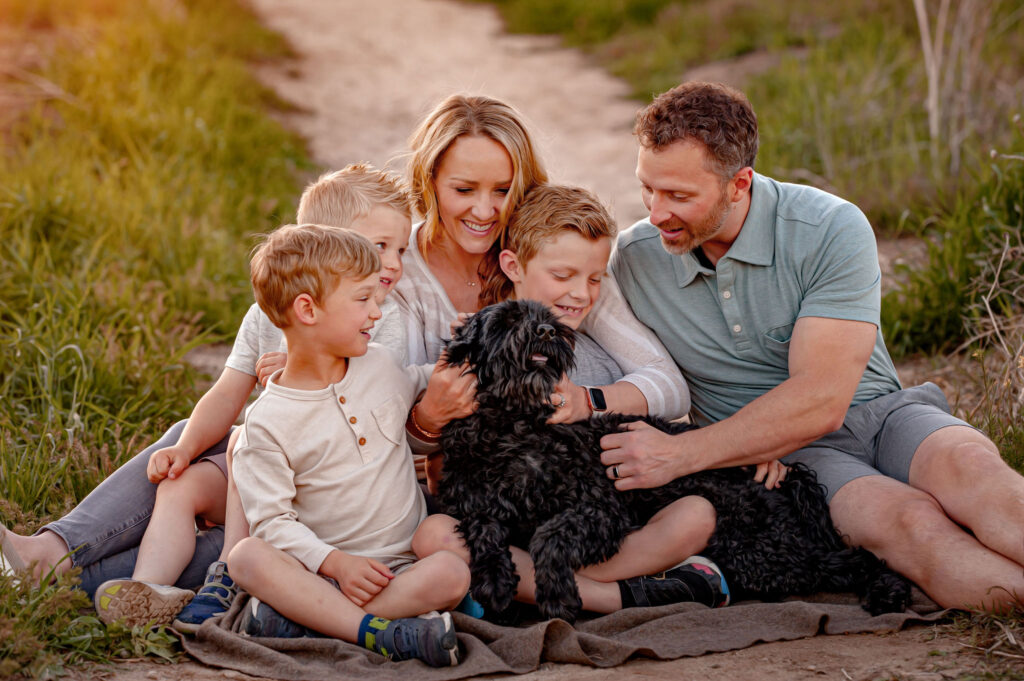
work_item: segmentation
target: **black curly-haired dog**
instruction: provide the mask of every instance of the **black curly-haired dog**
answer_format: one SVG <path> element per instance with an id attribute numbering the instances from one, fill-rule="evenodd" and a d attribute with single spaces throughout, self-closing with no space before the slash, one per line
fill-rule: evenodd
<path id="1" fill-rule="evenodd" d="M 471 555 L 472 597 L 497 614 L 510 607 L 518 581 L 508 546 L 527 547 L 535 565 L 538 607 L 543 616 L 574 621 L 582 605 L 573 575 L 580 567 L 610 559 L 629 532 L 644 525 L 657 511 L 685 495 L 701 495 L 714 505 L 717 525 L 704 554 L 722 569 L 733 597 L 768 600 L 823 591 L 855 591 L 872 614 L 903 610 L 910 600 L 910 584 L 866 550 L 846 547 L 831 522 L 824 494 L 812 471 L 800 465 L 792 467 L 779 490 L 768 490 L 744 468 L 712 470 L 680 478 L 658 489 L 617 492 L 600 459 L 599 438 L 640 417 L 606 415 L 573 424 L 549 425 L 546 421 L 555 412 L 548 399 L 557 381 L 574 365 L 573 332 L 538 302 L 507 301 L 481 310 L 456 332 L 447 349 L 450 364 L 468 363 L 478 380 L 476 413 L 443 428 L 444 470 L 436 497 L 444 510 L 456 518 Z M 691 427 L 648 417 L 643 420 L 671 433 Z"/>

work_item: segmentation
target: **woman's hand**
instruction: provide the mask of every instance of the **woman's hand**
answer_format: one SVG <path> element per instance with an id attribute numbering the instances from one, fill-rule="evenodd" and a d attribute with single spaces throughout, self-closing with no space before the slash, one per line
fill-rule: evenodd
<path id="1" fill-rule="evenodd" d="M 589 419 L 592 414 L 585 389 L 573 383 L 564 375 L 561 381 L 557 384 L 550 398 L 551 404 L 556 407 L 556 411 L 548 420 L 548 424 L 569 423 Z"/>
<path id="2" fill-rule="evenodd" d="M 268 352 L 261 356 L 256 364 L 257 379 L 260 384 L 265 387 L 270 376 L 275 372 L 285 366 L 287 353 L 281 352 Z"/>
<path id="3" fill-rule="evenodd" d="M 448 365 L 443 357 L 436 363 L 421 400 L 415 407 L 416 424 L 422 429 L 436 434 L 452 420 L 465 417 L 473 413 L 477 408 L 476 397 L 476 388 L 477 382 L 475 374 L 471 373 L 467 364 L 457 365 Z"/>

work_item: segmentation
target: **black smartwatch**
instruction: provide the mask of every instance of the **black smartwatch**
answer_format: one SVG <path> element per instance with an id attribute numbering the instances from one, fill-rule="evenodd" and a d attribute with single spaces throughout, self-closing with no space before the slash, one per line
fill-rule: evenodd
<path id="1" fill-rule="evenodd" d="M 607 411 L 607 406 L 603 392 L 601 389 L 592 387 L 585 387 L 588 403 L 592 412 L 597 413 L 601 413 Z"/>

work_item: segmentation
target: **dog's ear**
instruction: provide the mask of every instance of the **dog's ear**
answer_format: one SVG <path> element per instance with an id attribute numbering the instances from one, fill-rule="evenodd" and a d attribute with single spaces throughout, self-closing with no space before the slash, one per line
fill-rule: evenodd
<path id="1" fill-rule="evenodd" d="M 467 319 L 465 323 L 455 329 L 453 338 L 446 343 L 445 359 L 449 365 L 456 365 L 468 362 L 474 368 L 479 362 L 479 357 L 475 355 L 474 351 L 478 351 L 482 345 L 482 338 L 486 315 L 485 310 L 474 314 Z"/>

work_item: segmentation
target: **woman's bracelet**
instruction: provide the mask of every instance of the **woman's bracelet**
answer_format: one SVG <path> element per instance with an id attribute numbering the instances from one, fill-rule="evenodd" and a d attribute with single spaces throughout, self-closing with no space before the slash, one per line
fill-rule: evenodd
<path id="1" fill-rule="evenodd" d="M 419 404 L 415 404 L 410 412 L 409 422 L 417 435 L 428 441 L 435 441 L 441 438 L 441 433 L 437 433 L 431 432 L 421 427 L 416 418 L 416 409 Z"/>

